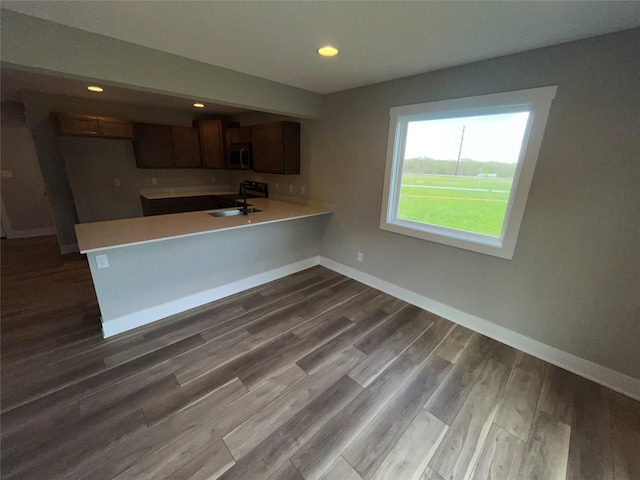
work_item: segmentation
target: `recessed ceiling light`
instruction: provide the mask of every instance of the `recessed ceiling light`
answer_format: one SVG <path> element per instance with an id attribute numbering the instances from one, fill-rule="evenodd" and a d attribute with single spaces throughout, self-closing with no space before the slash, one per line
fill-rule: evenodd
<path id="1" fill-rule="evenodd" d="M 327 45 L 318 49 L 317 52 L 320 55 L 324 57 L 332 57 L 336 56 L 339 52 L 338 49 L 329 45 Z"/>
<path id="2" fill-rule="evenodd" d="M 87 86 L 88 90 L 94 92 L 103 92 L 103 88 L 98 86 Z"/>
<path id="3" fill-rule="evenodd" d="M 204 104 L 200 103 L 194 103 L 193 106 L 197 108 L 204 108 L 205 106 Z"/>

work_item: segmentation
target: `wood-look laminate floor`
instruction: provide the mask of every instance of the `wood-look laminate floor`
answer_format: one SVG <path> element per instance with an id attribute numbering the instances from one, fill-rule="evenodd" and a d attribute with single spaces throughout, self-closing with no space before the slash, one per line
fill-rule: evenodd
<path id="1" fill-rule="evenodd" d="M 2 479 L 334 479 L 338 480 L 543 479 L 640 479 L 640 404 L 635 401 L 319 266 L 222 300 L 202 308 L 108 340 L 101 338 L 99 314 L 86 261 L 82 256 L 59 256 L 54 238 L 2 241 L 2 410 L 1 459 Z"/>

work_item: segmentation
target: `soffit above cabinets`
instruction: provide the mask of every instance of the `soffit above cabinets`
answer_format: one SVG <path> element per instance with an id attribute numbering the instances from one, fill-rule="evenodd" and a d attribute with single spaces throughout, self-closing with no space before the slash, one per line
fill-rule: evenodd
<path id="1" fill-rule="evenodd" d="M 167 95 L 136 89 L 103 85 L 104 91 L 100 93 L 91 92 L 86 89 L 89 84 L 85 81 L 38 73 L 3 66 L 0 75 L 2 81 L 0 85 L 2 102 L 23 102 L 23 93 L 32 91 L 52 95 L 58 95 L 95 101 L 118 103 L 143 107 L 152 107 L 185 112 L 192 112 L 194 116 L 202 116 L 213 115 L 228 116 L 247 112 L 248 110 L 226 105 L 206 102 L 205 108 L 197 109 L 193 107 L 194 99 L 190 98 Z"/>
<path id="2" fill-rule="evenodd" d="M 322 94 L 329 93 L 523 51 L 640 26 L 640 2 L 627 1 L 565 2 L 523 2 L 435 1 L 419 2 L 385 1 L 376 2 L 344 1 L 336 2 L 302 1 L 184 2 L 180 1 L 156 2 L 2 1 L 3 8 L 106 36 Z M 317 47 L 330 43 L 340 49 L 340 55 L 329 60 L 316 55 Z"/>

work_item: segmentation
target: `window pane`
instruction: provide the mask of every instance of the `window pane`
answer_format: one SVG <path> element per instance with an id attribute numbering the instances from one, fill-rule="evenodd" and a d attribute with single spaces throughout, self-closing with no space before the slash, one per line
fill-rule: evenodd
<path id="1" fill-rule="evenodd" d="M 441 119 L 408 122 L 397 218 L 495 237 L 500 237 L 527 123 L 530 112 L 512 113 Z"/>

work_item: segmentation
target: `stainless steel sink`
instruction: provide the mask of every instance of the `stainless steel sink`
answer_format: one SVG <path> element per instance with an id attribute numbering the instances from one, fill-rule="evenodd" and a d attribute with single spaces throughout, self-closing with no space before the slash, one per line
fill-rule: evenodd
<path id="1" fill-rule="evenodd" d="M 221 211 L 208 212 L 208 214 L 214 217 L 224 217 L 242 215 L 243 213 L 242 208 L 232 208 L 234 209 L 220 210 Z M 253 207 L 248 207 L 247 209 L 248 213 L 254 213 L 262 211 Z"/>

